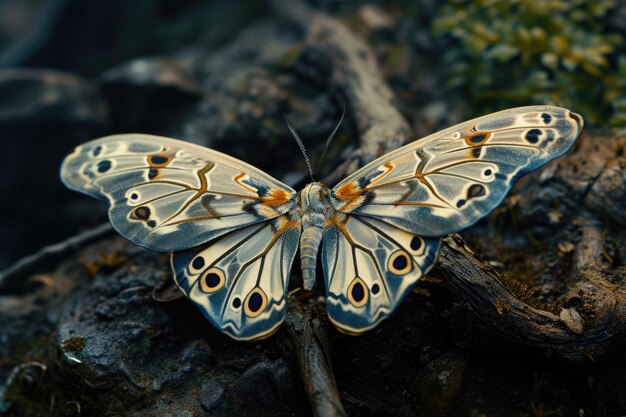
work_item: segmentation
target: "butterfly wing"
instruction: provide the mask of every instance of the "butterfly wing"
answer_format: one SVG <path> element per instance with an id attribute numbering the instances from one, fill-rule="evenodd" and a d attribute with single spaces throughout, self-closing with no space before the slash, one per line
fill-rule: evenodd
<path id="1" fill-rule="evenodd" d="M 175 280 L 180 289 L 192 300 L 215 327 L 238 340 L 251 340 L 263 338 L 272 334 L 283 321 L 286 311 L 288 281 L 291 267 L 297 249 L 301 229 L 299 216 L 295 210 L 286 214 L 259 224 L 248 226 L 221 236 L 208 244 L 194 249 L 173 253 L 170 258 Z"/>
<path id="2" fill-rule="evenodd" d="M 89 142 L 78 147 L 65 160 L 61 169 L 61 179 L 70 188 L 108 201 L 110 222 L 118 232 L 136 244 L 158 251 L 175 251 L 197 246 L 233 230 L 280 216 L 295 207 L 295 191 L 254 167 L 222 153 L 182 141 L 150 135 L 126 134 L 106 137 Z"/>
<path id="3" fill-rule="evenodd" d="M 349 333 L 359 333 L 371 328 L 394 311 L 398 304 L 418 279 L 426 273 L 435 261 L 440 244 L 440 236 L 457 231 L 474 223 L 498 206 L 517 178 L 561 155 L 572 146 L 582 129 L 582 117 L 564 109 L 545 106 L 535 106 L 507 110 L 466 122 L 407 145 L 378 159 L 352 174 L 333 189 L 329 198 L 337 213 L 327 223 L 324 234 L 323 263 L 327 294 L 327 308 L 330 319 L 341 329 Z"/>
<path id="4" fill-rule="evenodd" d="M 328 221 L 324 232 L 322 258 L 327 296 L 326 302 L 329 319 L 342 331 L 352 334 L 357 334 L 372 328 L 392 313 L 419 278 L 428 272 L 434 263 L 440 246 L 441 238 L 425 238 L 405 231 L 378 219 L 337 213 Z"/>
<path id="5" fill-rule="evenodd" d="M 346 213 L 377 218 L 410 232 L 424 236 L 440 236 L 458 231 L 474 223 L 499 205 L 518 177 L 539 167 L 569 150 L 581 132 L 583 123 L 580 116 L 565 109 L 547 106 L 533 106 L 506 110 L 465 122 L 402 147 L 370 163 L 341 182 L 331 191 L 331 201 L 336 210 Z"/>

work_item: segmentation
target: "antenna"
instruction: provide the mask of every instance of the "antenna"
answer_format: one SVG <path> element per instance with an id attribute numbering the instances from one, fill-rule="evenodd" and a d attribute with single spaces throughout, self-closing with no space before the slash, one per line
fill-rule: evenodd
<path id="1" fill-rule="evenodd" d="M 304 157 L 306 163 L 308 167 L 310 176 L 312 181 L 314 182 L 316 181 L 313 172 L 310 159 L 306 151 L 306 149 L 302 141 L 296 131 L 291 125 L 288 120 L 286 115 L 283 112 L 283 116 L 288 127 L 293 136 L 297 142 Z"/>
<path id="2" fill-rule="evenodd" d="M 329 146 L 331 142 L 343 121 L 345 116 L 346 110 L 345 105 L 344 103 L 341 117 L 339 121 L 329 136 L 326 142 L 325 146 L 321 155 L 318 161 L 316 172 L 315 171 L 316 176 L 319 176 L 319 174 L 322 162 L 327 152 Z"/>

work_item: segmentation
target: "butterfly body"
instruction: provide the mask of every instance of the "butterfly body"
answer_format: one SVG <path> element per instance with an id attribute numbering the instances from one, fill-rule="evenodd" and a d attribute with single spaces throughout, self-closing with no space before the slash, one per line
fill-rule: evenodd
<path id="1" fill-rule="evenodd" d="M 323 184 L 318 182 L 308 184 L 299 194 L 298 208 L 301 215 L 303 231 L 300 240 L 300 250 L 301 266 L 303 278 L 303 285 L 306 290 L 312 289 L 315 281 L 318 250 L 323 238 L 323 232 L 326 221 L 330 217 L 335 213 L 328 197 L 330 193 L 330 189 Z"/>
<path id="2" fill-rule="evenodd" d="M 391 314 L 419 279 L 433 266 L 441 243 L 441 236 L 467 228 L 498 206 L 519 176 L 528 173 L 569 150 L 582 130 L 582 117 L 568 110 L 549 106 L 533 106 L 506 110 L 465 122 L 399 148 L 362 167 L 331 189 L 318 181 L 309 184 L 299 193 L 259 169 L 217 151 L 173 139 L 147 135 L 117 135 L 98 139 L 80 146 L 64 160 L 60 175 L 68 187 L 108 201 L 111 224 L 126 238 L 149 249 L 171 252 L 170 262 L 176 284 L 216 328 L 238 340 L 254 340 L 271 335 L 284 320 L 291 267 L 299 247 L 304 288 L 314 287 L 318 251 L 321 255 L 328 317 L 341 331 L 355 335 L 372 328 Z"/>

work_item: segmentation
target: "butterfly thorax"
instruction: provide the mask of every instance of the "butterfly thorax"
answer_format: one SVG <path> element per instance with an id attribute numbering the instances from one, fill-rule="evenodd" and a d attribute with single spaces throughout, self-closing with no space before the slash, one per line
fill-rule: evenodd
<path id="1" fill-rule="evenodd" d="M 334 211 L 330 202 L 329 197 L 330 191 L 328 187 L 318 181 L 307 185 L 298 195 L 298 207 L 301 217 L 303 230 L 300 239 L 300 248 L 301 266 L 303 277 L 304 289 L 309 290 L 313 287 L 315 280 L 317 257 L 318 251 L 322 238 L 324 223 L 329 213 Z"/>

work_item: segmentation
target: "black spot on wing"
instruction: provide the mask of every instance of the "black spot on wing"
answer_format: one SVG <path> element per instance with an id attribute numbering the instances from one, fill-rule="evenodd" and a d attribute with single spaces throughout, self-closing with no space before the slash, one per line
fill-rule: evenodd
<path id="1" fill-rule="evenodd" d="M 199 256 L 195 258 L 192 263 L 192 267 L 197 270 L 203 268 L 205 264 L 205 261 L 203 257 L 201 256 Z"/>
<path id="2" fill-rule="evenodd" d="M 486 191 L 485 187 L 481 184 L 472 184 L 468 189 L 467 194 L 467 198 L 468 200 L 474 198 L 480 197 L 485 195 Z"/>
<path id="3" fill-rule="evenodd" d="M 539 138 L 542 134 L 542 131 L 539 129 L 531 129 L 526 133 L 525 137 L 526 141 L 532 144 L 536 144 L 539 140 Z"/>
<path id="4" fill-rule="evenodd" d="M 100 161 L 97 165 L 97 169 L 98 173 L 105 173 L 111 169 L 112 165 L 110 160 L 102 160 L 104 161 Z"/>
<path id="5" fill-rule="evenodd" d="M 486 139 L 488 135 L 485 133 L 481 133 L 483 134 L 479 134 L 471 136 L 467 139 L 473 144 L 478 144 L 482 142 Z"/>
<path id="6" fill-rule="evenodd" d="M 159 170 L 155 168 L 150 168 L 148 172 L 148 178 L 151 180 L 157 177 L 159 173 Z"/>
<path id="7" fill-rule="evenodd" d="M 140 220 L 144 221 L 149 219 L 151 212 L 150 208 L 145 206 L 141 206 L 136 208 L 131 212 L 130 217 L 135 220 Z"/>

